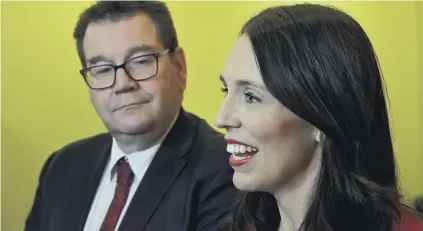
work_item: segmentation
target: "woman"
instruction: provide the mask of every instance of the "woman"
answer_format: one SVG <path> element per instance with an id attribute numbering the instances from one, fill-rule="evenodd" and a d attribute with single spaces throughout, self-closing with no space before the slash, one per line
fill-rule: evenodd
<path id="1" fill-rule="evenodd" d="M 235 206 L 229 230 L 286 231 L 360 231 L 423 230 L 423 226 L 420 219 L 401 205 L 397 181 L 393 150 L 381 75 L 371 43 L 360 25 L 348 15 L 336 9 L 317 5 L 304 4 L 269 8 L 248 21 L 242 29 L 240 38 L 231 50 L 221 76 L 225 98 L 216 121 L 216 126 L 227 129 L 228 152 L 232 153 L 229 161 L 235 170 L 233 180 L 236 187 L 244 192 Z"/>

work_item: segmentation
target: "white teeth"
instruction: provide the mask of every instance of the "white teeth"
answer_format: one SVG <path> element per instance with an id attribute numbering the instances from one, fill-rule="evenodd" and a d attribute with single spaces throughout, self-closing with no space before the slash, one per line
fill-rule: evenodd
<path id="1" fill-rule="evenodd" d="M 252 147 L 243 145 L 235 144 L 228 144 L 226 150 L 230 153 L 241 153 L 241 154 L 249 152 L 256 152 L 259 150 L 256 148 Z"/>
<path id="2" fill-rule="evenodd" d="M 247 148 L 245 147 L 247 146 L 241 145 L 239 149 L 240 153 L 245 153 Z"/>
<path id="3" fill-rule="evenodd" d="M 234 154 L 232 154 L 232 158 L 237 161 L 238 161 L 249 158 L 249 156 L 238 156 Z"/>
<path id="4" fill-rule="evenodd" d="M 229 150 L 228 152 L 233 153 L 234 151 L 234 145 L 230 144 L 228 144 Z"/>
<path id="5" fill-rule="evenodd" d="M 235 145 L 234 153 L 235 151 L 235 153 L 239 153 L 240 150 L 240 146 L 239 145 Z"/>

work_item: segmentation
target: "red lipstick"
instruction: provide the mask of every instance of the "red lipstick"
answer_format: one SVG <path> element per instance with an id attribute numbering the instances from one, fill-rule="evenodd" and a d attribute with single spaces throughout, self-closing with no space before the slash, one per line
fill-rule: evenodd
<path id="1" fill-rule="evenodd" d="M 242 159 L 243 160 L 238 160 L 234 159 L 234 154 L 231 154 L 229 158 L 229 162 L 232 167 L 238 167 L 243 165 L 248 162 L 252 157 L 253 159 L 253 155 L 249 155 Z"/>
<path id="2" fill-rule="evenodd" d="M 233 139 L 225 139 L 225 141 L 229 144 L 235 144 L 249 146 L 249 145 Z"/>
<path id="3" fill-rule="evenodd" d="M 238 167 L 243 165 L 253 158 L 253 157 L 257 152 L 258 151 L 250 152 L 252 151 L 245 153 L 232 153 L 229 158 L 229 162 L 232 167 Z M 225 140 L 228 144 L 229 145 L 241 145 L 253 148 L 249 145 L 244 143 L 237 140 L 231 139 L 225 139 Z"/>

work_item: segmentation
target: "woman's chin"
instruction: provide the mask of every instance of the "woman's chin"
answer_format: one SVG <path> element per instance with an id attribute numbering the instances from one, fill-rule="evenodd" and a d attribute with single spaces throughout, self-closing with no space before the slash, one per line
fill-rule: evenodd
<path id="1" fill-rule="evenodd" d="M 259 191 L 258 182 L 256 182 L 250 177 L 246 176 L 246 174 L 240 173 L 235 172 L 233 176 L 233 181 L 234 185 L 237 189 L 241 191 L 245 191 L 250 192 Z"/>

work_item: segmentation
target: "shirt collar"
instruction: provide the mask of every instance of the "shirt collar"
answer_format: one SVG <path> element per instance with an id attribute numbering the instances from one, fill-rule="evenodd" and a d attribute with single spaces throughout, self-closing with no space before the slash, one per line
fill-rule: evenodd
<path id="1" fill-rule="evenodd" d="M 108 167 L 108 173 L 110 173 L 110 180 L 112 180 L 114 175 L 116 171 L 115 167 L 117 162 L 123 157 L 127 160 L 136 178 L 141 178 L 149 164 L 152 160 L 155 154 L 160 147 L 161 143 L 159 143 L 144 150 L 135 152 L 129 154 L 125 154 L 119 147 L 114 137 L 113 140 L 110 159 Z"/>
<path id="2" fill-rule="evenodd" d="M 141 178 L 144 174 L 146 169 L 151 162 L 161 145 L 163 141 L 175 123 L 178 117 L 180 112 L 178 112 L 175 116 L 173 121 L 171 125 L 167 131 L 160 139 L 156 144 L 144 150 L 135 152 L 129 154 L 125 154 L 117 144 L 117 140 L 113 137 L 111 152 L 110 158 L 107 169 L 107 172 L 110 176 L 109 180 L 112 180 L 114 175 L 116 171 L 115 167 L 117 162 L 123 157 L 128 161 L 133 172 L 136 178 Z"/>

